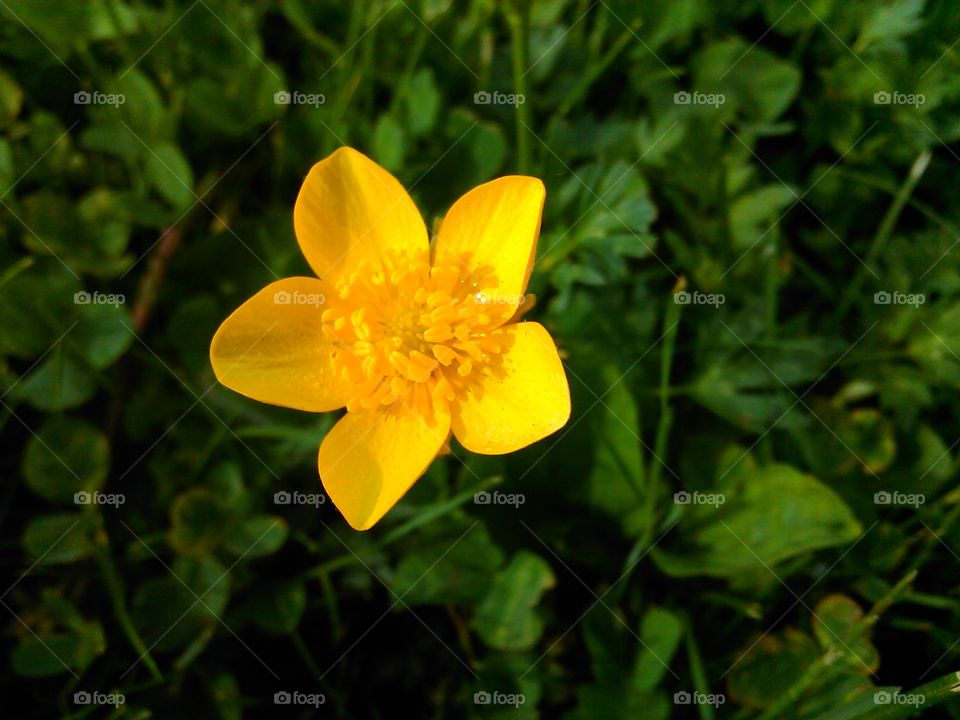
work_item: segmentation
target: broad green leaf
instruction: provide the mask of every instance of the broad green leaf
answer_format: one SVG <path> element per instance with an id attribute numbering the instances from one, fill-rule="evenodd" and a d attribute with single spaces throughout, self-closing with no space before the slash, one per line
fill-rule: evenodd
<path id="1" fill-rule="evenodd" d="M 853 672 L 864 675 L 870 675 L 880 666 L 880 654 L 869 639 L 869 632 L 858 632 L 858 626 L 864 618 L 864 612 L 855 601 L 846 595 L 838 594 L 831 594 L 820 600 L 814 608 L 811 624 L 814 635 L 825 651 L 830 650 L 840 653 Z"/>
<path id="2" fill-rule="evenodd" d="M 810 551 L 850 543 L 862 533 L 861 525 L 840 497 L 832 490 L 814 478 L 786 465 L 773 464 L 755 470 L 739 469 L 729 474 L 724 485 L 715 490 L 726 498 L 722 505 L 692 504 L 686 506 L 669 549 L 655 548 L 651 553 L 663 572 L 679 577 L 701 575 L 734 578 L 744 573 L 775 571 L 776 564 Z"/>
<path id="3" fill-rule="evenodd" d="M 405 131 L 391 115 L 385 113 L 377 121 L 372 139 L 373 155 L 380 164 L 390 170 L 396 171 L 401 168 L 406 154 L 406 140 Z"/>
<path id="4" fill-rule="evenodd" d="M 646 612 L 642 620 L 639 633 L 642 640 L 632 674 L 633 686 L 639 691 L 647 691 L 657 687 L 671 666 L 671 662 L 682 639 L 684 628 L 679 618 L 667 609 L 655 607 Z"/>
<path id="5" fill-rule="evenodd" d="M 77 495 L 89 494 L 102 488 L 108 472 L 110 451 L 106 437 L 91 425 L 79 420 L 63 417 L 50 419 L 28 442 L 23 461 L 23 472 L 27 483 L 34 492 L 49 500 L 69 503 L 76 502 Z M 82 497 L 80 503 L 85 504 Z"/>
<path id="6" fill-rule="evenodd" d="M 22 537 L 23 547 L 30 561 L 45 565 L 74 562 L 87 557 L 93 550 L 91 537 L 92 531 L 89 521 L 81 514 L 59 514 L 55 515 L 44 515 L 31 519 Z"/>
<path id="7" fill-rule="evenodd" d="M 183 209 L 195 200 L 193 189 L 194 180 L 192 170 L 189 162 L 178 146 L 172 143 L 164 143 L 156 146 L 146 157 L 146 176 L 163 198 L 167 201 L 176 209 Z"/>
<path id="8" fill-rule="evenodd" d="M 270 515 L 256 515 L 235 523 L 229 530 L 224 539 L 224 549 L 238 557 L 253 558 L 270 555 L 278 551 L 286 540 L 288 533 L 288 527 L 286 521 L 281 517 Z"/>
<path id="9" fill-rule="evenodd" d="M 182 554 L 196 557 L 205 555 L 216 549 L 232 529 L 236 520 L 233 509 L 229 508 L 218 495 L 206 488 L 198 487 L 185 491 L 175 499 L 170 509 L 171 525 L 168 535 L 171 545 Z"/>
<path id="10" fill-rule="evenodd" d="M 488 646 L 501 650 L 523 650 L 532 647 L 539 639 L 543 631 L 543 621 L 535 609 L 543 593 L 555 585 L 555 578 L 548 563 L 539 556 L 527 551 L 521 551 L 514 555 L 506 567 L 497 574 L 477 609 L 473 622 L 477 632 Z"/>

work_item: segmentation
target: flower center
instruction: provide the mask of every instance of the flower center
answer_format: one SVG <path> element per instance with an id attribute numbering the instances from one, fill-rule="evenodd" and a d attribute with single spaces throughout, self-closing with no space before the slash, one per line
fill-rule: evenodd
<path id="1" fill-rule="evenodd" d="M 335 294 L 322 314 L 323 332 L 335 345 L 334 367 L 346 376 L 353 389 L 346 406 L 350 412 L 402 403 L 422 417 L 431 418 L 436 410 L 447 411 L 458 390 L 476 379 L 500 359 L 501 341 L 489 334 L 512 316 L 515 304 L 498 299 L 491 289 L 497 285 L 497 278 L 485 269 L 469 271 L 464 258 L 447 259 L 446 264 L 430 267 L 429 259 L 391 254 L 374 265 L 366 263 L 336 282 Z"/>

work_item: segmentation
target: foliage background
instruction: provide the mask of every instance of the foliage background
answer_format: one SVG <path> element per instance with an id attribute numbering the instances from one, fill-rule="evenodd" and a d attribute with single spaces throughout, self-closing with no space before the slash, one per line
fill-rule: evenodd
<path id="1" fill-rule="evenodd" d="M 2 438 L 3 698 L 17 717 L 312 717 L 813 718 L 906 717 L 916 707 L 883 703 L 875 693 L 923 686 L 929 717 L 960 717 L 960 702 L 944 702 L 958 664 L 960 500 L 955 481 L 960 430 L 960 220 L 955 185 L 960 134 L 960 9 L 950 0 L 640 0 L 466 1 L 0 0 L 0 434 Z M 478 457 L 455 446 L 373 532 L 352 533 L 332 506 L 277 505 L 275 491 L 319 492 L 315 451 L 333 419 L 259 405 L 216 386 L 206 357 L 212 332 L 234 307 L 272 279 L 309 272 L 292 236 L 292 201 L 310 165 L 344 143 L 362 149 L 398 176 L 428 218 L 439 217 L 461 193 L 496 175 L 523 172 L 544 178 L 549 191 L 532 290 L 539 299 L 530 316 L 548 325 L 565 356 L 575 415 L 559 434 L 509 458 Z M 323 707 L 273 705 L 277 691 L 325 694 Z M 125 694 L 119 710 L 73 702 L 80 691 Z M 77 505 L 73 494 L 83 490 L 124 495 L 123 505 Z M 523 494 L 522 506 L 474 504 L 482 490 Z M 474 704 L 483 691 L 525 696 L 521 707 Z M 76 104 L 80 91 L 124 95 L 123 105 Z M 275 103 L 282 90 L 324 95 L 316 106 Z M 80 291 L 124 295 L 122 305 L 76 304 Z M 480 91 L 523 94 L 523 105 L 476 103 Z M 724 495 L 720 506 L 676 503 L 680 491 Z M 680 305 L 672 293 L 687 288 L 723 303 Z M 676 693 L 720 694 L 723 705 L 684 704 Z M 923 497 L 922 506 L 884 504 L 879 492 Z M 677 102 L 682 91 L 724 96 L 724 103 Z M 910 304 L 876 302 L 877 291 L 923 296 Z"/>

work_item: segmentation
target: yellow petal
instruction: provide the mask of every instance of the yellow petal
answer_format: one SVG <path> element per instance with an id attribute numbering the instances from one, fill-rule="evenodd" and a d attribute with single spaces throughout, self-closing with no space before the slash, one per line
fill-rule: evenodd
<path id="1" fill-rule="evenodd" d="M 458 397 L 454 405 L 452 423 L 453 432 L 462 445 L 469 450 L 483 454 L 505 454 L 522 448 L 547 436 L 563 426 L 570 416 L 570 396 L 566 375 L 552 339 L 546 329 L 538 323 L 526 322 L 503 327 L 490 335 L 501 341 L 503 348 L 502 363 L 494 366 L 464 395 Z"/>
<path id="2" fill-rule="evenodd" d="M 332 346 L 321 331 L 321 315 L 331 291 L 327 284 L 315 278 L 295 278 L 273 282 L 243 304 L 223 322 L 211 342 L 210 359 L 215 375 L 222 384 L 235 391 L 259 401 L 307 411 L 329 411 L 343 406 L 347 400 L 344 382 L 332 369 Z"/>
<path id="3" fill-rule="evenodd" d="M 342 147 L 312 167 L 300 190 L 294 209 L 294 223 L 297 239 L 304 255 L 318 276 L 331 279 L 355 269 L 365 259 L 376 263 L 389 252 L 412 253 L 424 257 L 430 251 L 426 228 L 415 205 L 400 183 L 389 173 L 361 153 L 349 147 Z"/>
<path id="4" fill-rule="evenodd" d="M 318 459 L 319 472 L 324 487 L 331 500 L 355 530 L 368 530 L 392 508 L 426 470 L 442 448 L 449 435 L 450 417 L 437 412 L 429 421 L 415 415 L 400 402 L 388 409 L 347 413 L 330 431 L 321 444 Z"/>
<path id="5" fill-rule="evenodd" d="M 499 280 L 494 286 L 484 289 L 484 294 L 498 305 L 503 306 L 506 318 L 521 303 L 535 256 L 545 194 L 543 183 L 537 178 L 522 176 L 506 176 L 478 186 L 460 198 L 450 209 L 441 225 L 436 242 L 436 265 L 458 262 L 472 274 L 474 280 L 482 279 L 486 272 L 494 272 Z"/>

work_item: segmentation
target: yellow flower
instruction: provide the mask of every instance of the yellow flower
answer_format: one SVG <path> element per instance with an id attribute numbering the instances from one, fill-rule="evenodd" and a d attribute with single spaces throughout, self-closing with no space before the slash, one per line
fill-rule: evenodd
<path id="1" fill-rule="evenodd" d="M 397 502 L 445 448 L 451 431 L 466 449 L 481 454 L 505 454 L 522 448 L 563 427 L 570 415 L 569 386 L 555 346 L 543 325 L 516 321 L 533 264 L 545 193 L 541 180 L 522 176 L 501 177 L 471 190 L 450 208 L 431 247 L 425 224 L 408 194 L 395 178 L 364 155 L 345 146 L 314 166 L 303 184 L 293 212 L 297 242 L 318 278 L 292 277 L 268 285 L 226 318 L 213 339 L 210 352 L 214 372 L 222 384 L 257 401 L 314 412 L 348 409 L 323 440 L 318 457 L 319 474 L 328 496 L 355 530 L 369 529 Z"/>

